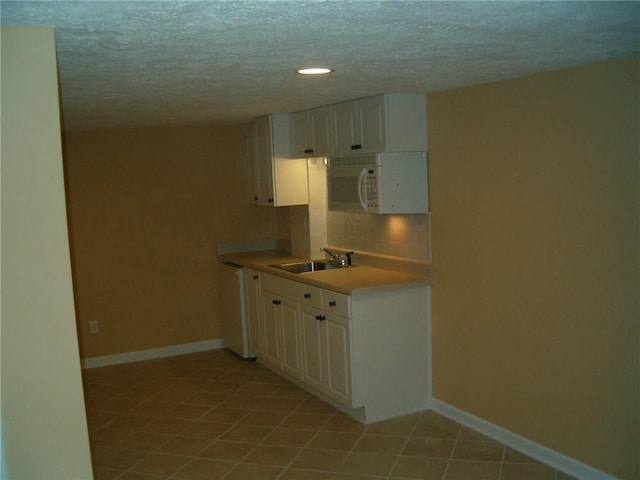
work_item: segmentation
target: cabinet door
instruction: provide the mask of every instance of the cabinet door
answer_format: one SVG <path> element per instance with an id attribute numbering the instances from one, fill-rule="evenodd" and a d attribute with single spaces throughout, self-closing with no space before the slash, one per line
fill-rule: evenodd
<path id="1" fill-rule="evenodd" d="M 362 148 L 359 153 L 370 153 L 385 152 L 387 149 L 387 138 L 386 109 L 385 96 L 381 95 L 357 100 L 358 108 L 358 117 L 360 121 L 361 143 Z"/>
<path id="2" fill-rule="evenodd" d="M 262 344 L 263 332 L 262 334 L 260 287 L 260 280 L 258 272 L 250 269 L 245 269 L 245 295 L 249 347 L 252 352 L 261 357 L 263 349 Z"/>
<path id="3" fill-rule="evenodd" d="M 327 106 L 294 113 L 290 116 L 291 126 L 291 146 L 293 157 L 307 158 L 316 157 L 322 157 L 330 155 L 333 151 L 332 138 L 332 120 L 331 107 Z"/>
<path id="4" fill-rule="evenodd" d="M 332 119 L 331 108 L 329 106 L 312 109 L 308 111 L 308 127 L 312 151 L 309 156 L 322 157 L 331 155 L 333 151 Z"/>
<path id="5" fill-rule="evenodd" d="M 247 168 L 249 180 L 249 195 L 250 203 L 258 203 L 259 198 L 258 187 L 259 182 L 258 171 L 258 161 L 256 147 L 256 131 L 255 124 L 252 122 L 245 126 L 245 137 L 247 161 Z"/>
<path id="6" fill-rule="evenodd" d="M 255 142 L 256 162 L 258 174 L 257 190 L 258 204 L 270 206 L 273 205 L 274 199 L 272 159 L 273 155 L 272 144 L 272 128 L 270 115 L 254 119 L 255 133 Z"/>
<path id="7" fill-rule="evenodd" d="M 303 368 L 304 382 L 313 387 L 321 391 L 325 391 L 325 362 L 324 358 L 325 346 L 324 323 L 320 319 L 320 310 L 310 307 L 302 307 L 301 314 L 302 338 Z"/>
<path id="8" fill-rule="evenodd" d="M 358 147 L 360 138 L 358 130 L 359 126 L 357 102 L 351 101 L 333 105 L 332 109 L 334 141 L 334 153 L 340 155 L 359 153 Z"/>
<path id="9" fill-rule="evenodd" d="M 284 298 L 278 306 L 282 335 L 282 366 L 283 370 L 298 379 L 302 380 L 302 360 L 300 344 L 300 330 L 299 309 L 297 303 Z"/>
<path id="10" fill-rule="evenodd" d="M 257 178 L 251 183 L 254 202 L 262 206 L 280 206 L 301 205 L 309 203 L 308 188 L 308 171 L 306 158 L 291 158 L 291 116 L 287 113 L 279 113 L 256 118 L 252 123 L 254 147 L 250 150 L 256 154 L 250 158 L 256 159 L 249 165 L 254 172 L 251 178 Z"/>
<path id="11" fill-rule="evenodd" d="M 326 391 L 328 395 L 347 405 L 351 405 L 351 387 L 350 344 L 349 319 L 341 316 L 328 314 L 324 323 L 326 330 L 326 337 L 325 344 L 327 360 L 327 368 Z"/>
<path id="12" fill-rule="evenodd" d="M 280 338 L 278 322 L 278 306 L 276 296 L 269 292 L 262 292 L 261 299 L 262 304 L 263 326 L 264 330 L 263 345 L 263 359 L 267 362 L 281 368 L 281 357 Z"/>
<path id="13" fill-rule="evenodd" d="M 291 114 L 291 148 L 293 156 L 298 158 L 307 157 L 311 148 L 313 143 L 309 136 L 308 113 L 307 111 L 302 111 Z"/>

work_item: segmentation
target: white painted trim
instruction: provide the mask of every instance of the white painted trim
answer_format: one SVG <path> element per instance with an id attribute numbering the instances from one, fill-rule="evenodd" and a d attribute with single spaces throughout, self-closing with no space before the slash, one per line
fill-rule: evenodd
<path id="1" fill-rule="evenodd" d="M 431 398 L 431 410 L 502 443 L 543 463 L 580 480 L 619 480 L 619 479 L 572 458 L 529 440 L 499 426 L 466 412 L 435 398 Z"/>
<path id="2" fill-rule="evenodd" d="M 145 350 L 129 352 L 99 357 L 86 358 L 82 360 L 82 367 L 87 369 L 105 366 L 160 358 L 199 352 L 204 351 L 220 349 L 224 347 L 223 339 L 212 339 L 198 342 L 168 346 Z"/>

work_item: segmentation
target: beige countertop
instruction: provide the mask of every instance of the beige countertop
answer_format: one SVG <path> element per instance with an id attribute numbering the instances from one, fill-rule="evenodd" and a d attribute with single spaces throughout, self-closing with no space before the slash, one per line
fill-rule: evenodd
<path id="1" fill-rule="evenodd" d="M 416 286 L 424 286 L 429 284 L 429 275 L 422 275 L 364 265 L 359 265 L 354 261 L 353 267 L 319 271 L 300 274 L 291 273 L 271 266 L 270 265 L 295 261 L 301 261 L 307 259 L 296 258 L 284 253 L 276 251 L 260 251 L 218 255 L 219 262 L 231 262 L 239 265 L 322 288 L 350 295 L 355 295 Z"/>

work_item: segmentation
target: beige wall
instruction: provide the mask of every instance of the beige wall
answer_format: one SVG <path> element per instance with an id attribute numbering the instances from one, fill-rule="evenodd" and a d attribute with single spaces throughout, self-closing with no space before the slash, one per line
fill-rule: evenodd
<path id="1" fill-rule="evenodd" d="M 2 469 L 2 478 L 19 479 L 91 479 L 92 473 L 77 339 L 66 219 L 59 114 L 54 33 L 52 29 L 23 29 L 3 28 L 1 32 L 2 85 L 1 132 L 1 203 L 2 283 L 1 307 L 2 329 L 1 361 L 2 369 L 2 444 L 6 470 Z"/>
<path id="2" fill-rule="evenodd" d="M 220 338 L 216 265 L 216 243 L 276 237 L 276 210 L 249 205 L 243 126 L 211 126 L 203 127 L 137 129 L 67 132 L 64 137 L 64 148 L 74 281 L 82 357 L 87 358 Z M 89 335 L 89 323 L 92 319 L 99 322 L 100 334 Z"/>
<path id="3" fill-rule="evenodd" d="M 429 95 L 431 215 L 433 239 L 433 381 L 434 397 L 608 473 L 630 480 L 640 478 L 639 459 L 640 312 L 639 308 L 640 184 L 639 135 L 640 75 L 638 58 Z"/>

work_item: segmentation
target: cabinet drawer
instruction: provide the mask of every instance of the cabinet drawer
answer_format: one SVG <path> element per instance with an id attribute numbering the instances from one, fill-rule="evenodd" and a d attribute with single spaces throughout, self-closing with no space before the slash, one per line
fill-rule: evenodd
<path id="1" fill-rule="evenodd" d="M 316 308 L 320 308 L 322 304 L 322 291 L 320 288 L 304 284 L 303 283 L 293 282 L 294 286 L 291 290 L 295 296 L 290 298 L 292 298 L 299 303 L 304 305 L 308 305 Z"/>
<path id="2" fill-rule="evenodd" d="M 328 290 L 322 290 L 322 309 L 327 312 L 350 318 L 351 316 L 351 304 L 350 297 L 351 296 Z"/>
<path id="3" fill-rule="evenodd" d="M 320 288 L 287 279 L 273 275 L 267 274 L 263 274 L 261 281 L 263 289 L 271 292 L 291 299 L 303 305 L 307 305 L 320 308 L 322 304 L 322 297 Z"/>

